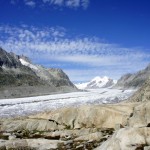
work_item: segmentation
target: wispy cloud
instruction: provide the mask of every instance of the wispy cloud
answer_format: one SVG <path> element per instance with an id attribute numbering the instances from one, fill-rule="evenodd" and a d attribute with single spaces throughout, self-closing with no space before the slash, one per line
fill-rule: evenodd
<path id="1" fill-rule="evenodd" d="M 36 5 L 35 1 L 31 0 L 24 0 L 25 5 L 32 7 L 35 7 Z"/>
<path id="2" fill-rule="evenodd" d="M 41 6 L 41 5 L 43 6 L 47 6 L 47 5 L 51 6 L 55 6 L 63 8 L 63 7 L 70 8 L 80 8 L 87 9 L 89 5 L 90 1 L 91 0 L 42 0 L 38 1 L 32 0 L 21 0 L 25 3 L 24 4 L 30 7 Z M 10 0 L 10 3 L 12 4 L 16 4 L 20 1 L 16 0 Z"/>
<path id="3" fill-rule="evenodd" d="M 89 6 L 89 0 L 43 0 L 43 2 L 51 5 L 55 5 L 59 6 L 64 7 L 76 8 L 81 7 L 85 9 Z"/>
<path id="4" fill-rule="evenodd" d="M 88 0 L 82 0 L 81 3 L 81 5 L 84 6 L 82 7 L 86 9 L 89 5 L 90 1 Z"/>
<path id="5" fill-rule="evenodd" d="M 61 27 L 50 27 L 38 28 L 31 26 L 21 25 L 20 27 L 0 25 L 0 32 L 1 35 L 0 40 L 0 45 L 7 50 L 12 51 L 18 54 L 25 54 L 36 62 L 43 64 L 50 67 L 60 67 L 65 69 L 65 70 L 70 76 L 73 81 L 78 81 L 90 79 L 92 77 L 98 75 L 102 75 L 100 76 L 106 75 L 110 76 L 114 78 L 118 78 L 122 74 L 129 72 L 133 72 L 138 70 L 144 67 L 149 63 L 150 59 L 150 54 L 142 49 L 140 48 L 127 48 L 114 44 L 107 43 L 101 42 L 100 38 L 90 37 L 85 37 L 81 38 L 71 37 L 71 35 L 65 28 Z"/>

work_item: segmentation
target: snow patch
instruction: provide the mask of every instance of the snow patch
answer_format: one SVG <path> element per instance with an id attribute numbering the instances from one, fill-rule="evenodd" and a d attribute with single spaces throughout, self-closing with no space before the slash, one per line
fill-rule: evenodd
<path id="1" fill-rule="evenodd" d="M 21 64 L 35 70 L 38 70 L 38 67 L 28 62 L 21 58 L 19 59 L 21 63 Z"/>

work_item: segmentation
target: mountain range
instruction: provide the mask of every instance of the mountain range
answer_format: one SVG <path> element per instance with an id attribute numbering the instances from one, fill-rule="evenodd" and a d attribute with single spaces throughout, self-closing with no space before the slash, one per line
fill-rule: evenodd
<path id="1" fill-rule="evenodd" d="M 23 56 L 17 55 L 11 52 L 9 53 L 4 50 L 4 49 L 0 48 L 0 98 L 22 97 L 29 96 L 41 95 L 53 93 L 59 93 L 66 92 L 77 91 L 77 89 L 74 85 L 69 79 L 69 78 L 61 69 L 51 68 L 45 68 L 42 66 L 33 64 L 27 57 Z"/>
<path id="2" fill-rule="evenodd" d="M 105 76 L 104 77 L 100 77 L 98 76 L 94 78 L 90 81 L 88 82 L 75 84 L 78 89 L 89 89 L 106 88 L 115 88 L 124 90 L 129 89 L 138 89 L 143 86 L 144 83 L 149 79 L 150 75 L 150 63 L 146 68 L 137 72 L 132 74 L 130 73 L 126 74 L 122 76 L 121 77 L 118 81 Z"/>
<path id="3" fill-rule="evenodd" d="M 83 83 L 75 84 L 78 89 L 92 89 L 105 88 L 109 88 L 115 85 L 117 81 L 105 76 L 103 77 L 96 76 L 96 77 L 91 80 L 91 81 Z"/>
<path id="4" fill-rule="evenodd" d="M 90 81 L 88 82 L 75 84 L 75 85 L 70 81 L 68 76 L 61 69 L 57 68 L 46 68 L 40 65 L 34 64 L 32 63 L 30 59 L 25 56 L 21 55 L 17 55 L 11 52 L 9 53 L 3 49 L 1 47 L 0 49 L 0 98 L 23 97 L 30 96 L 43 95 L 53 93 L 60 93 L 67 92 L 78 91 L 78 89 L 87 89 L 110 88 L 116 88 L 123 89 L 123 90 L 132 88 L 137 89 L 141 87 L 147 80 L 150 76 L 150 65 L 149 65 L 144 69 L 133 74 L 126 74 L 124 75 L 117 81 L 105 76 L 104 77 L 100 77 L 98 76 L 94 78 Z"/>

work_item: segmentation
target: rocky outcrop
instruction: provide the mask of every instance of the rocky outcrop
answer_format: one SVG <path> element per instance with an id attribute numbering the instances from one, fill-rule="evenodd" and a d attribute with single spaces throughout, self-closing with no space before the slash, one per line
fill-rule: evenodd
<path id="1" fill-rule="evenodd" d="M 31 150 L 45 150 L 58 149 L 58 148 L 60 149 L 59 145 L 60 145 L 64 142 L 59 140 L 55 140 L 39 139 L 14 139 L 12 140 L 0 140 L 0 149 L 7 150 L 12 149 Z"/>
<path id="2" fill-rule="evenodd" d="M 146 149 L 146 150 L 150 148 L 150 126 L 150 115 L 149 117 L 150 111 L 150 102 L 146 102 L 142 103 L 136 104 L 138 105 L 134 107 L 133 112 L 129 118 L 128 117 L 128 122 L 127 127 L 126 127 L 115 132 L 115 134 L 99 147 L 95 149 L 98 150 L 120 150 L 120 149 L 127 150 L 137 150 L 137 149 L 141 150 Z"/>
<path id="3" fill-rule="evenodd" d="M 141 103 L 141 104 L 135 107 L 134 108 L 133 112 L 130 118 L 129 119 L 129 126 L 134 127 L 150 127 L 150 102 L 144 102 L 146 103 Z"/>
<path id="4" fill-rule="evenodd" d="M 145 69 L 133 74 L 127 74 L 123 76 L 120 78 L 115 86 L 115 88 L 127 89 L 132 88 L 140 88 L 146 81 L 150 76 L 150 63 Z"/>
<path id="5" fill-rule="evenodd" d="M 32 64 L 30 60 L 26 57 L 24 56 L 20 56 L 13 53 L 9 53 L 4 50 L 0 47 L 0 98 L 5 98 L 20 97 L 31 96 L 48 94 L 53 93 L 59 93 L 66 92 L 77 91 L 77 89 L 69 79 L 67 75 L 60 69 L 50 68 L 50 69 L 42 67 L 42 66 Z"/>
<path id="6" fill-rule="evenodd" d="M 135 104 L 118 104 L 114 105 L 110 105 L 88 106 L 81 106 L 77 108 L 65 108 L 58 110 L 57 110 L 50 112 L 43 113 L 32 116 L 29 118 L 50 119 L 54 120 L 60 124 L 65 125 L 69 128 L 72 129 L 91 128 L 95 127 L 98 128 L 115 128 L 115 125 L 118 124 L 122 124 L 123 126 L 127 125 L 127 120 L 133 111 L 133 108 Z"/>
<path id="7" fill-rule="evenodd" d="M 27 149 L 44 150 L 49 149 L 47 150 L 54 149 L 60 150 L 65 149 L 63 150 L 70 149 L 87 149 L 91 150 L 98 146 L 101 142 L 106 140 L 113 132 L 113 129 L 105 129 L 89 128 L 75 129 L 77 130 L 71 129 L 67 129 L 69 128 L 65 125 L 59 125 L 56 121 L 52 120 L 34 119 L 21 118 L 23 119 L 8 119 L 1 121 L 0 132 L 0 149 Z"/>
<path id="8" fill-rule="evenodd" d="M 51 121 L 42 119 L 20 119 L 16 120 L 10 119 L 9 119 L 5 120 L 5 121 L 1 123 L 1 130 L 4 131 L 10 132 L 20 130 L 35 131 L 52 131 L 60 129 L 64 129 L 65 127 L 66 126 L 60 125 L 55 121 Z"/>
<path id="9" fill-rule="evenodd" d="M 146 148 L 146 147 L 150 146 L 150 128 L 144 127 L 142 128 L 124 128 L 117 131 L 110 139 L 105 142 L 99 147 L 94 150 L 145 150 Z"/>

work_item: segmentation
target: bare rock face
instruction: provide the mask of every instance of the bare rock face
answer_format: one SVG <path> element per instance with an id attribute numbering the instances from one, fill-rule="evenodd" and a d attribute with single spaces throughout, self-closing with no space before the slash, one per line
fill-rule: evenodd
<path id="1" fill-rule="evenodd" d="M 72 129 L 80 129 L 85 127 L 86 128 L 94 128 L 92 127 L 101 128 L 115 128 L 116 123 L 117 124 L 122 124 L 124 127 L 127 123 L 127 119 L 131 114 L 132 113 L 134 104 L 129 104 L 131 105 L 125 104 L 118 104 L 114 105 L 110 105 L 90 106 L 81 106 L 77 108 L 65 108 L 58 110 L 50 112 L 43 113 L 32 116 L 29 117 L 33 118 L 37 118 L 50 119 L 54 120 L 60 124 L 65 125 L 69 128 Z"/>
<path id="2" fill-rule="evenodd" d="M 146 103 L 141 103 L 141 104 L 135 107 L 134 108 L 132 116 L 129 118 L 129 126 L 134 127 L 150 127 L 150 102 L 144 102 Z"/>
<path id="3" fill-rule="evenodd" d="M 41 119 L 33 119 L 17 120 L 9 119 L 5 121 L 1 124 L 1 130 L 4 131 L 10 132 L 20 130 L 35 131 L 51 131 L 60 129 L 60 130 L 65 128 L 65 126 L 61 125 L 59 125 L 56 121 L 52 121 Z"/>
<path id="4" fill-rule="evenodd" d="M 99 147 L 94 150 L 142 150 L 149 145 L 150 145 L 150 128 L 144 127 L 142 128 L 124 128 L 119 130 L 108 140 Z"/>
<path id="5" fill-rule="evenodd" d="M 116 89 L 116 87 L 119 88 L 123 89 L 136 88 L 140 88 L 146 81 L 150 76 L 150 63 L 145 69 L 133 74 L 127 74 L 123 76 L 120 78 L 115 86 Z"/>
<path id="6" fill-rule="evenodd" d="M 8 53 L 4 50 L 1 48 L 0 49 L 0 67 L 4 66 L 2 65 L 12 68 L 12 67 L 16 68 L 21 66 L 21 64 L 19 60 L 20 59 L 17 59 L 18 56 L 12 53 Z"/>

